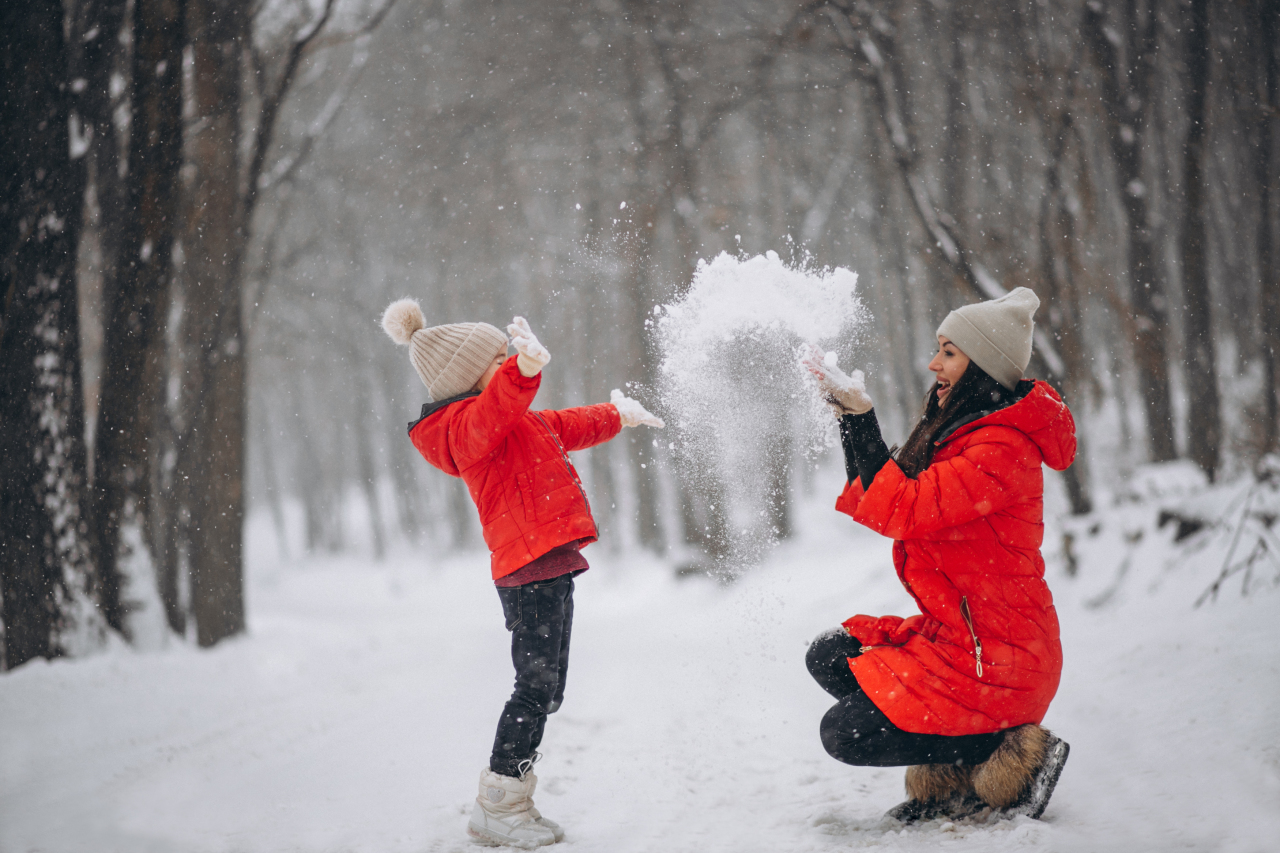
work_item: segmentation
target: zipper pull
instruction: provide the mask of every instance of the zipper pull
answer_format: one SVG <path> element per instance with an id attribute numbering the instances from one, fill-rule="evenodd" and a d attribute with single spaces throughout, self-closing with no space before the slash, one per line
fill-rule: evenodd
<path id="1" fill-rule="evenodd" d="M 976 673 L 979 678 L 983 676 L 982 653 L 982 645 L 980 640 L 976 634 L 967 600 L 967 595 L 961 598 L 960 611 L 970 632 L 972 640 L 974 644 L 974 653 L 976 665 Z"/>

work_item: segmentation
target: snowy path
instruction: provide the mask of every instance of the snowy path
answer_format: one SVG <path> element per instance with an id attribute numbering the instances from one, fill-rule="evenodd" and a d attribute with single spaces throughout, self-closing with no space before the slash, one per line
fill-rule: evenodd
<path id="1" fill-rule="evenodd" d="M 564 851 L 826 851 L 865 847 L 896 851 L 1273 851 L 1280 848 L 1280 662 L 1276 647 L 1280 594 L 1273 591 L 1195 611 L 1182 588 L 1133 595 L 1104 612 L 1083 609 L 1084 591 L 1050 570 L 1064 628 L 1067 664 L 1062 687 L 1046 722 L 1072 743 L 1072 755 L 1045 821 L 885 831 L 879 815 L 901 798 L 901 769 L 848 769 L 825 756 L 816 729 L 829 701 L 803 671 L 804 646 L 813 635 L 855 612 L 909 612 L 889 566 L 887 543 L 815 508 L 815 529 L 730 590 L 702 581 L 676 582 L 659 564 L 615 559 L 599 546 L 588 552 L 596 567 L 581 580 L 567 704 L 550 722 L 540 771 L 539 806 L 568 829 Z M 406 558 L 378 568 L 351 560 L 253 568 L 251 636 L 206 653 L 180 648 L 145 655 L 119 651 L 76 663 L 32 664 L 0 679 L 0 852 L 473 851 L 462 832 L 510 675 L 499 607 L 479 555 L 464 555 L 433 567 Z"/>

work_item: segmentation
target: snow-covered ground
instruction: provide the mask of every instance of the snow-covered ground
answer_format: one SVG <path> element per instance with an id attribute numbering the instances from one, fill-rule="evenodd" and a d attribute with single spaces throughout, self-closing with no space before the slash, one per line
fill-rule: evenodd
<path id="1" fill-rule="evenodd" d="M 669 567 L 652 559 L 589 549 L 594 568 L 579 581 L 567 704 L 549 723 L 537 799 L 541 810 L 567 827 L 564 851 L 823 851 L 865 847 L 896 851 L 1272 851 L 1280 849 L 1280 599 L 1272 567 L 1260 565 L 1252 596 L 1229 584 L 1216 602 L 1195 610 L 1193 600 L 1218 572 L 1231 530 L 1211 527 L 1193 553 L 1172 544 L 1173 527 L 1155 528 L 1153 502 L 1108 509 L 1075 529 L 1079 576 L 1068 578 L 1061 559 L 1050 564 L 1063 629 L 1067 668 L 1046 723 L 1072 743 L 1071 757 L 1045 819 L 976 827 L 933 823 L 904 830 L 886 827 L 879 816 L 902 797 L 902 769 L 847 768 L 824 755 L 816 729 L 830 701 L 808 678 L 802 660 L 809 639 L 855 612 L 911 612 L 890 567 L 888 543 L 834 513 L 826 496 L 804 508 L 801 534 L 735 586 L 673 578 Z M 434 557 L 404 552 L 381 566 L 352 558 L 279 561 L 269 543 L 250 548 L 250 635 L 205 652 L 178 645 L 147 654 L 121 649 L 75 662 L 33 663 L 0 677 L 0 851 L 4 852 L 470 851 L 463 829 L 511 676 L 506 636 L 483 553 Z"/>

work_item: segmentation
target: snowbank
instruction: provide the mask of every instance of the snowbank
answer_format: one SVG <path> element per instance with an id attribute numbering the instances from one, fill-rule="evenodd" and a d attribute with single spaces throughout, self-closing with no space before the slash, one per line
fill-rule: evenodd
<path id="1" fill-rule="evenodd" d="M 1167 570 L 1150 551 L 1104 604 L 1096 603 L 1126 536 L 1125 512 L 1145 513 L 1143 541 L 1169 559 L 1184 552 L 1172 525 L 1156 526 L 1159 499 L 1129 503 L 1074 524 L 1103 524 L 1077 542 L 1077 577 L 1068 578 L 1063 559 L 1050 559 L 1050 578 L 1063 624 L 1066 665 L 1062 687 L 1046 722 L 1072 744 L 1071 758 L 1043 822 L 1020 820 L 987 828 L 933 823 L 904 830 L 884 827 L 879 815 L 901 799 L 901 769 L 847 768 L 824 755 L 816 730 L 829 701 L 803 671 L 806 642 L 854 612 L 907 612 L 908 601 L 891 572 L 888 544 L 831 510 L 840 472 L 832 470 L 801 514 L 801 533 L 730 588 L 700 578 L 677 582 L 666 565 L 643 558 L 613 559 L 603 547 L 587 551 L 595 567 L 579 580 L 573 657 L 566 705 L 549 723 L 538 792 L 539 807 L 568 828 L 562 849 L 606 853 L 731 850 L 791 853 L 871 848 L 889 851 L 1267 851 L 1280 835 L 1280 663 L 1274 647 L 1280 595 L 1270 586 L 1192 606 L 1221 564 L 1191 556 Z M 178 646 L 145 654 L 117 651 L 79 662 L 32 663 L 0 679 L 0 852 L 243 853 L 262 851 L 470 851 L 462 831 L 510 676 L 506 637 L 483 555 L 404 555 L 380 567 L 349 558 L 280 564 L 267 547 L 252 550 L 249 636 L 206 652 Z M 1196 582 L 1150 584 L 1182 573 Z"/>

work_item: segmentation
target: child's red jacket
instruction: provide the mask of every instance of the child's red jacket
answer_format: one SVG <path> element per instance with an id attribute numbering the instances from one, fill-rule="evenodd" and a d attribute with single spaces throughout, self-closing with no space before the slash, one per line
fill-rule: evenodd
<path id="1" fill-rule="evenodd" d="M 574 541 L 595 542 L 598 533 L 580 479 L 566 453 L 606 442 L 618 434 L 622 425 L 616 408 L 611 404 L 534 412 L 529 409 L 540 385 L 540 374 L 527 378 L 518 371 L 516 357 L 509 358 L 483 391 L 437 407 L 424 407 L 425 417 L 410 426 L 410 440 L 430 464 L 465 481 L 482 521 L 484 539 L 491 551 L 492 577 L 496 580 L 517 570 L 556 547 Z"/>
<path id="2" fill-rule="evenodd" d="M 922 612 L 909 618 L 856 615 L 843 625 L 869 649 L 849 661 L 861 687 L 894 724 L 908 732 L 953 735 L 985 733 L 1041 721 L 1058 687 L 1062 663 L 1059 627 L 1040 551 L 1043 535 L 1043 463 L 1057 471 L 1069 467 L 1076 453 L 1075 425 L 1067 406 L 1046 383 L 1038 381 L 1020 401 L 960 427 L 939 442 L 931 465 L 915 479 L 907 478 L 893 460 L 884 465 L 865 492 L 859 479 L 848 485 L 835 507 L 864 525 L 894 539 L 893 558 L 900 579 Z"/>

